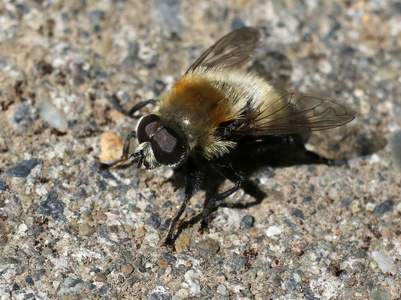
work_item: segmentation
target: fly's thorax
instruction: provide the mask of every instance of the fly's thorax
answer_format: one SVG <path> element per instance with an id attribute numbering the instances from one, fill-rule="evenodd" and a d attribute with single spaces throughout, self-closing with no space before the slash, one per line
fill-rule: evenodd
<path id="1" fill-rule="evenodd" d="M 201 151 L 206 158 L 210 158 L 221 155 L 228 152 L 228 147 L 232 147 L 235 143 L 228 141 L 222 141 L 216 134 L 217 130 L 221 124 L 235 118 L 237 114 L 237 109 L 234 104 L 239 101 L 230 98 L 233 96 L 238 99 L 239 95 L 234 95 L 232 91 L 228 95 L 227 90 L 231 88 L 226 84 L 220 83 L 220 79 L 209 75 L 208 73 L 194 72 L 186 75 L 178 82 L 161 98 L 156 109 L 156 113 L 169 122 L 176 124 L 183 133 L 191 150 Z"/>

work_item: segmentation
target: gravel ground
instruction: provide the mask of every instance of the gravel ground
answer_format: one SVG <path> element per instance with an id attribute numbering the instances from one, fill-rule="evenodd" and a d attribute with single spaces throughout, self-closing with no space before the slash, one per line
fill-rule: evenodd
<path id="1" fill-rule="evenodd" d="M 167 0 L 139 1 L 109 0 L 96 1 L 26 0 L 8 0 L 0 2 L 0 299 L 362 299 L 400 299 L 401 289 L 401 84 L 401 1 L 277 1 L 238 0 L 194 1 Z M 348 160 L 348 166 L 300 165 L 281 168 L 266 167 L 254 172 L 249 179 L 266 195 L 259 204 L 238 208 L 235 204 L 252 203 L 254 198 L 240 190 L 227 200 L 232 203 L 213 212 L 209 233 L 201 234 L 196 217 L 201 211 L 205 193 L 197 193 L 186 211 L 174 252 L 159 246 L 168 220 L 183 198 L 182 175 L 169 169 L 146 170 L 129 168 L 99 174 L 95 156 L 107 161 L 120 157 L 121 140 L 134 128 L 136 120 L 125 117 L 113 108 L 108 96 L 116 93 L 126 108 L 144 99 L 157 98 L 177 80 L 203 51 L 225 33 L 245 25 L 258 27 L 262 34 L 261 45 L 256 53 L 254 66 L 275 84 L 336 99 L 356 110 L 356 119 L 345 127 L 312 134 L 307 148 L 327 157 Z M 147 106 L 141 113 L 152 111 Z M 220 189 L 229 188 L 227 181 Z"/>

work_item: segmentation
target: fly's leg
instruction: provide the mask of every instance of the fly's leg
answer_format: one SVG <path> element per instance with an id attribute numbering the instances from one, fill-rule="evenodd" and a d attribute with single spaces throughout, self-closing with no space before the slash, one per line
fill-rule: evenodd
<path id="1" fill-rule="evenodd" d="M 178 210 L 175 214 L 170 223 L 166 237 L 163 243 L 165 247 L 166 246 L 172 247 L 174 243 L 175 239 L 174 233 L 176 225 L 178 221 L 184 212 L 187 205 L 194 194 L 201 186 L 204 178 L 204 173 L 201 169 L 197 168 L 197 166 L 193 158 L 189 158 L 186 167 L 186 175 L 185 197 Z"/>
<path id="2" fill-rule="evenodd" d="M 125 115 L 129 116 L 130 117 L 134 117 L 133 114 L 145 106 L 149 104 L 155 105 L 157 102 L 157 100 L 153 99 L 151 99 L 138 103 L 135 105 L 129 110 L 127 110 L 121 106 L 120 102 L 118 98 L 114 93 L 111 97 L 112 105 L 113 103 L 114 108 Z"/>
<path id="3" fill-rule="evenodd" d="M 231 164 L 218 161 L 211 162 L 214 169 L 215 169 L 225 178 L 233 182 L 234 182 L 234 186 L 228 190 L 213 197 L 206 204 L 202 213 L 202 217 L 201 226 L 202 230 L 207 229 L 208 225 L 207 217 L 208 217 L 210 210 L 217 206 L 219 202 L 232 194 L 240 188 L 242 183 L 245 178 L 241 173 L 237 172 L 232 168 Z"/>
<path id="4" fill-rule="evenodd" d="M 111 164 L 100 164 L 99 169 L 100 172 L 102 172 L 106 170 L 111 168 L 115 168 L 123 164 L 130 158 L 134 158 L 135 156 L 135 154 L 133 154 L 133 157 L 129 157 L 129 154 L 130 142 L 132 138 L 136 138 L 136 131 L 131 131 L 126 138 L 123 147 L 123 151 L 121 159 Z"/>

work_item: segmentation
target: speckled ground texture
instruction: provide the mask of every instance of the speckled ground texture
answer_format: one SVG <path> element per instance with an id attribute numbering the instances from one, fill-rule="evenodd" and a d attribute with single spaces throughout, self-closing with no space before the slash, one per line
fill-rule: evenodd
<path id="1" fill-rule="evenodd" d="M 197 1 L 163 0 L 143 1 L 104 0 L 100 1 L 7 0 L 0 3 L 0 299 L 369 299 L 400 299 L 401 291 L 401 79 L 401 1 L 379 1 L 269 1 L 236 0 Z M 204 50 L 225 33 L 245 25 L 259 28 L 262 34 L 261 44 L 254 58 L 259 69 L 276 84 L 286 82 L 288 88 L 338 99 L 356 111 L 356 120 L 338 129 L 312 134 L 306 147 L 326 157 L 348 160 L 348 166 L 302 165 L 279 168 L 266 167 L 254 172 L 250 178 L 266 195 L 259 204 L 240 208 L 221 207 L 211 215 L 209 233 L 200 233 L 196 216 L 201 212 L 205 194 L 199 191 L 186 211 L 175 251 L 159 247 L 167 224 L 183 197 L 183 177 L 169 169 L 144 170 L 135 168 L 119 169 L 99 174 L 95 156 L 110 160 L 120 155 L 120 141 L 112 133 L 123 139 L 135 127 L 136 120 L 124 116 L 113 108 L 108 96 L 116 94 L 127 108 L 142 100 L 158 97 L 175 82 Z M 251 203 L 255 200 L 240 189 L 226 201 L 232 204 Z M 145 107 L 140 113 L 149 113 L 153 107 Z M 220 190 L 232 186 L 226 181 Z"/>

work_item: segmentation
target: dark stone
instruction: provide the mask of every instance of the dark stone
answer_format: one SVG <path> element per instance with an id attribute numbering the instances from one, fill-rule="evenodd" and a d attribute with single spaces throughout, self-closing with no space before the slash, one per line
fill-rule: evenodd
<path id="1" fill-rule="evenodd" d="M 167 253 L 164 253 L 163 256 L 163 258 L 167 260 L 168 261 L 176 261 L 177 259 L 176 257 L 171 254 Z"/>
<path id="2" fill-rule="evenodd" d="M 291 215 L 295 217 L 297 217 L 303 220 L 305 220 L 305 217 L 303 211 L 299 209 L 294 209 L 291 211 Z"/>
<path id="3" fill-rule="evenodd" d="M 33 276 L 35 280 L 39 280 L 46 272 L 46 270 L 44 269 L 39 269 L 41 270 L 36 270 L 33 275 Z"/>
<path id="4" fill-rule="evenodd" d="M 65 203 L 59 200 L 58 201 L 58 196 L 57 192 L 53 190 L 53 191 L 49 192 L 49 193 L 45 201 L 42 201 L 38 207 L 37 208 L 38 213 L 48 216 L 50 216 L 54 218 L 54 219 L 58 219 L 63 217 L 63 212 L 65 207 Z"/>
<path id="5" fill-rule="evenodd" d="M 156 229 L 160 227 L 161 223 L 161 219 L 158 213 L 156 213 L 152 214 L 149 218 L 148 217 L 147 224 Z"/>
<path id="6" fill-rule="evenodd" d="M 234 257 L 227 260 L 224 265 L 226 268 L 232 271 L 239 271 L 248 263 L 249 259 L 250 258 L 246 256 L 244 257 Z"/>
<path id="7" fill-rule="evenodd" d="M 310 202 L 314 199 L 310 196 L 308 196 L 304 198 L 303 201 L 304 202 Z"/>
<path id="8" fill-rule="evenodd" d="M 85 80 L 86 79 L 82 76 L 78 75 L 76 76 L 74 76 L 73 80 L 73 84 L 77 86 L 79 86 L 83 84 L 84 84 Z"/>
<path id="9" fill-rule="evenodd" d="M 126 186 L 122 185 L 118 185 L 116 189 L 120 194 L 124 195 L 128 192 L 128 188 Z"/>
<path id="10" fill-rule="evenodd" d="M 251 228 L 253 225 L 255 220 L 253 216 L 251 215 L 246 215 L 241 219 L 240 224 L 240 226 L 243 228 Z"/>
<path id="11" fill-rule="evenodd" d="M 391 199 L 390 199 L 383 202 L 377 206 L 374 212 L 376 214 L 384 214 L 388 212 L 393 211 L 394 205 L 394 201 Z"/>
<path id="12" fill-rule="evenodd" d="M 163 294 L 155 293 L 149 296 L 148 300 L 170 300 L 171 298 L 171 296 Z"/>
<path id="13" fill-rule="evenodd" d="M 23 131 L 27 131 L 30 126 L 31 126 L 33 121 L 32 120 L 30 110 L 30 106 L 26 104 L 22 104 L 14 108 L 13 123 L 17 126 L 19 130 Z"/>
<path id="14" fill-rule="evenodd" d="M 2 178 L 0 178 L 0 191 L 6 191 L 8 188 L 7 184 L 6 184 Z"/>
<path id="15" fill-rule="evenodd" d="M 107 189 L 107 185 L 106 181 L 102 180 L 101 180 L 97 182 L 97 185 L 100 191 L 106 191 Z"/>
<path id="16" fill-rule="evenodd" d="M 105 15 L 105 12 L 102 10 L 93 10 L 89 12 L 89 16 L 90 20 L 95 21 L 99 20 L 104 19 Z"/>
<path id="17" fill-rule="evenodd" d="M 216 241 L 208 238 L 196 244 L 196 247 L 199 252 L 200 255 L 204 258 L 209 258 L 215 255 L 220 249 L 219 243 Z"/>
<path id="18" fill-rule="evenodd" d="M 32 277 L 30 277 L 29 275 L 25 277 L 25 280 L 26 282 L 29 286 L 33 286 L 34 285 L 34 281 L 33 281 Z"/>
<path id="19" fill-rule="evenodd" d="M 166 219 L 164 223 L 159 227 L 159 230 L 162 231 L 166 232 L 167 231 L 169 227 L 171 222 L 171 218 L 167 218 L 169 219 Z"/>
<path id="20" fill-rule="evenodd" d="M 163 204 L 162 208 L 168 208 L 172 206 L 173 205 L 172 201 L 169 200 L 167 201 Z M 1 178 L 0 180 L 0 185 L 1 183 Z"/>
<path id="21" fill-rule="evenodd" d="M 13 167 L 9 169 L 5 172 L 8 176 L 12 177 L 25 178 L 30 174 L 31 170 L 37 166 L 38 164 L 42 163 L 42 161 L 38 159 L 31 159 L 29 160 L 23 160 Z"/>
<path id="22" fill-rule="evenodd" d="M 350 199 L 346 198 L 344 199 L 343 199 L 339 205 L 342 209 L 343 208 L 349 206 L 352 202 Z"/>
<path id="23" fill-rule="evenodd" d="M 320 298 L 316 298 L 314 294 L 311 289 L 307 286 L 304 286 L 302 290 L 303 293 L 305 297 L 305 299 L 310 300 L 317 300 Z"/>
<path id="24" fill-rule="evenodd" d="M 29 294 L 25 294 L 23 299 L 26 300 L 36 299 L 35 298 L 35 297 L 33 293 L 27 293 Z"/>

